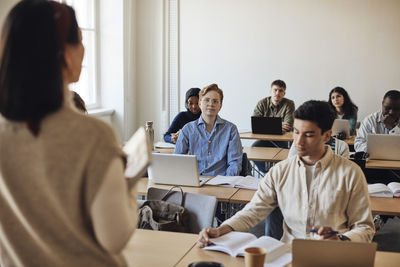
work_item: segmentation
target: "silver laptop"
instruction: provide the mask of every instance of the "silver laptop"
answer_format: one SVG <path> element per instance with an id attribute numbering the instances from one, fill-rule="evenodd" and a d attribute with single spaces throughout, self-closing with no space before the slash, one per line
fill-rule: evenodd
<path id="1" fill-rule="evenodd" d="M 149 179 L 153 182 L 159 184 L 177 185 L 186 186 L 193 186 L 197 187 L 201 186 L 209 180 L 209 178 L 201 177 L 200 179 L 199 175 L 197 157 L 194 155 L 168 154 L 157 153 L 153 153 L 153 160 L 152 165 L 149 166 L 148 171 Z"/>
<path id="2" fill-rule="evenodd" d="M 335 119 L 335 120 L 332 126 L 332 134 L 333 136 L 337 136 L 340 132 L 345 132 L 346 136 L 346 138 L 349 138 L 350 136 L 350 127 L 349 120 L 339 119 Z"/>
<path id="3" fill-rule="evenodd" d="M 293 258 L 292 263 L 292 267 L 322 267 L 327 266 L 334 267 L 332 266 L 365 267 L 374 267 L 375 254 L 377 245 L 376 243 L 346 242 L 342 241 L 318 240 L 294 239 L 292 245 L 292 254 Z"/>
<path id="4" fill-rule="evenodd" d="M 370 159 L 391 160 L 400 160 L 400 135 L 378 134 L 368 134 L 367 139 L 367 151 Z"/>

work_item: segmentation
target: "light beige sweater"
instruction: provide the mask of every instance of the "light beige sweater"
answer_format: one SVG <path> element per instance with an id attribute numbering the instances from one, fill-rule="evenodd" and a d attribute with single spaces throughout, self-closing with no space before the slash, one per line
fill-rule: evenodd
<path id="1" fill-rule="evenodd" d="M 102 248 L 96 240 L 90 215 L 90 209 L 112 159 L 124 156 L 111 128 L 101 121 L 78 113 L 64 106 L 62 109 L 42 120 L 40 133 L 38 137 L 33 136 L 23 123 L 10 122 L 0 117 L 0 224 L 1 266 L 119 266 L 125 264 L 121 256 L 111 255 Z"/>

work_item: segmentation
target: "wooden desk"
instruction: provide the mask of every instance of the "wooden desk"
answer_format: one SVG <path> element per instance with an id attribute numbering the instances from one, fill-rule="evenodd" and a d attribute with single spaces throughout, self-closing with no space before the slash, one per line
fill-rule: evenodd
<path id="1" fill-rule="evenodd" d="M 187 267 L 190 263 L 198 261 L 213 261 L 221 263 L 225 266 L 234 267 L 244 267 L 244 257 L 231 257 L 230 255 L 220 252 L 210 251 L 206 251 L 201 249 L 194 245 L 190 250 L 179 262 L 176 266 L 179 267 Z M 377 251 L 375 256 L 375 260 L 374 267 L 392 267 L 399 266 L 400 258 L 400 253 L 386 252 Z M 291 267 L 291 264 L 287 265 Z"/>
<path id="2" fill-rule="evenodd" d="M 247 154 L 247 158 L 250 160 L 257 161 L 272 162 L 276 162 L 274 159 L 277 154 L 282 150 L 282 148 L 270 147 L 243 147 L 243 152 Z"/>
<path id="3" fill-rule="evenodd" d="M 293 141 L 293 136 L 292 132 L 287 132 L 282 135 L 278 135 L 260 134 L 254 134 L 251 132 L 243 132 L 241 133 L 240 134 L 240 138 L 243 139 L 254 139 L 268 141 Z"/>
<path id="4" fill-rule="evenodd" d="M 287 159 L 288 155 L 290 149 L 281 149 L 281 151 L 276 155 L 275 156 L 273 160 L 275 161 L 273 162 L 277 162 Z"/>
<path id="5" fill-rule="evenodd" d="M 393 215 L 400 216 L 400 198 L 383 198 L 371 197 L 371 208 L 372 212 L 377 214 L 384 215 Z M 256 190 L 244 189 L 239 189 L 231 198 L 229 202 L 232 203 L 236 203 L 245 204 L 249 202 L 252 198 Z"/>
<path id="6" fill-rule="evenodd" d="M 196 243 L 197 239 L 197 235 L 191 234 L 178 233 L 159 231 L 155 231 L 139 229 L 137 228 L 122 253 L 126 260 L 129 266 L 141 266 L 145 267 L 150 266 L 173 266 L 179 262 L 185 255 Z"/>
<path id="7" fill-rule="evenodd" d="M 157 152 L 167 154 L 173 154 L 174 152 L 174 148 L 155 148 L 153 152 Z"/>
<path id="8" fill-rule="evenodd" d="M 394 215 L 399 216 L 400 214 L 400 198 L 385 198 L 371 197 L 371 208 L 374 213 L 384 215 Z"/>
<path id="9" fill-rule="evenodd" d="M 400 170 L 400 161 L 379 160 L 378 160 L 368 160 L 366 163 L 365 167 L 367 168 L 382 169 L 396 170 Z"/>
<path id="10" fill-rule="evenodd" d="M 353 145 L 354 147 L 355 136 L 356 138 L 355 134 L 354 136 L 351 136 L 350 138 L 342 140 L 345 142 L 350 146 Z"/>
<path id="11" fill-rule="evenodd" d="M 218 201 L 224 202 L 228 202 L 231 197 L 240 189 L 234 188 L 218 186 L 208 185 L 204 185 L 200 187 L 195 187 L 181 186 L 184 192 L 214 196 L 218 199 Z M 152 183 L 148 184 L 148 178 L 143 178 L 138 182 L 137 189 L 137 194 L 144 196 L 147 194 L 147 187 L 154 187 L 168 190 L 173 186 L 169 185 L 164 185 L 156 184 Z"/>

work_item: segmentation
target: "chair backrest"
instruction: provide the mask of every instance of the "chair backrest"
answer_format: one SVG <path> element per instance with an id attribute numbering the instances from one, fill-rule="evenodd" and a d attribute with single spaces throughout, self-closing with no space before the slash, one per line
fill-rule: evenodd
<path id="1" fill-rule="evenodd" d="M 252 175 L 251 174 L 252 169 L 249 159 L 248 161 L 247 153 L 244 152 L 242 158 L 242 169 L 239 175 L 242 176 Z"/>
<path id="2" fill-rule="evenodd" d="M 216 208 L 217 206 L 217 201 L 216 197 L 198 194 L 184 192 L 184 198 L 183 205 L 185 209 L 189 211 L 190 215 L 189 224 L 190 222 L 189 232 L 198 234 L 203 228 L 211 227 L 212 226 Z M 169 190 L 167 190 L 151 187 L 147 191 L 147 199 L 152 200 L 159 200 L 163 198 Z M 167 201 L 178 204 L 181 204 L 181 195 L 180 191 L 175 191 L 170 194 L 166 200 Z"/>

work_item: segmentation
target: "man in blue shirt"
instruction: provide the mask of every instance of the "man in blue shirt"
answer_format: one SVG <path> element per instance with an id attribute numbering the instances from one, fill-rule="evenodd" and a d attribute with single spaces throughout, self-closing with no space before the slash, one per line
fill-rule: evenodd
<path id="1" fill-rule="evenodd" d="M 200 98 L 200 107 L 202 112 L 200 117 L 196 120 L 188 123 L 183 127 L 176 143 L 175 154 L 187 154 L 190 150 L 190 154 L 197 156 L 200 175 L 207 176 L 214 176 L 218 175 L 235 176 L 239 175 L 241 171 L 242 161 L 242 146 L 237 128 L 234 124 L 219 117 L 218 114 L 222 106 L 223 96 L 222 90 L 215 84 L 211 84 L 201 90 L 199 94 Z"/>

